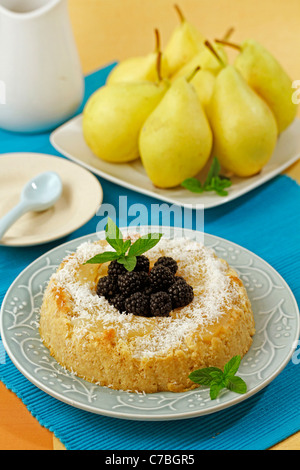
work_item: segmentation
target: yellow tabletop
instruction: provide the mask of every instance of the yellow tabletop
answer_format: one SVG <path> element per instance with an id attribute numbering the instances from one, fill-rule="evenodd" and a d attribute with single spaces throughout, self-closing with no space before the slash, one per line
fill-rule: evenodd
<path id="1" fill-rule="evenodd" d="M 173 5 L 175 0 L 69 0 L 70 15 L 84 73 L 88 73 L 110 62 L 132 56 L 141 55 L 153 50 L 155 27 L 160 30 L 163 45 L 178 22 Z M 209 0 L 176 0 L 188 18 L 211 40 L 222 36 L 229 27 L 235 27 L 234 41 L 238 42 L 247 38 L 255 38 L 271 50 L 284 66 L 294 80 L 300 79 L 300 63 L 299 59 L 300 41 L 299 23 L 300 13 L 300 0 L 220 0 L 216 3 Z M 17 397 L 0 383 L 0 449 L 57 450 L 65 449 L 62 445 L 51 433 L 40 426 Z M 300 432 L 273 447 L 277 450 L 285 450 L 300 449 Z M 300 162 L 290 168 L 285 172 L 300 183 Z"/>

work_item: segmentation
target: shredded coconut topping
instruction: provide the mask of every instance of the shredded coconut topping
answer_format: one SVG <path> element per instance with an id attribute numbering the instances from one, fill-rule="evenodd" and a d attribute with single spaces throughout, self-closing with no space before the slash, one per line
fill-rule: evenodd
<path id="1" fill-rule="evenodd" d="M 130 344 L 133 356 L 138 358 L 149 357 L 156 355 L 164 355 L 180 344 L 183 348 L 188 337 L 198 329 L 218 320 L 226 312 L 226 307 L 230 306 L 238 294 L 227 275 L 228 265 L 214 255 L 213 250 L 206 247 L 202 244 L 191 240 L 176 238 L 171 240 L 162 238 L 158 244 L 146 253 L 152 264 L 161 256 L 171 256 L 177 261 L 179 270 L 177 274 L 184 277 L 194 290 L 194 299 L 188 306 L 172 311 L 169 317 L 155 317 L 149 318 L 127 314 L 120 314 L 104 297 L 100 297 L 96 294 L 95 283 L 88 278 L 77 274 L 84 269 L 98 269 L 97 265 L 83 265 L 87 260 L 104 251 L 111 251 L 111 247 L 107 243 L 103 244 L 88 242 L 83 243 L 77 250 L 75 254 L 65 259 L 63 267 L 52 275 L 51 279 L 57 287 L 62 288 L 70 296 L 72 304 L 72 322 L 74 335 L 82 340 L 92 332 L 113 328 L 116 332 L 116 340 L 125 342 Z"/>

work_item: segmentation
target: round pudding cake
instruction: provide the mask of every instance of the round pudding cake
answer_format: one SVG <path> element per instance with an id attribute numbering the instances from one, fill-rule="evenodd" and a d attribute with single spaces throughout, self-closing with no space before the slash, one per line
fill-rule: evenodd
<path id="1" fill-rule="evenodd" d="M 90 382 L 120 390 L 150 393 L 162 391 L 182 392 L 197 387 L 188 377 L 193 370 L 213 366 L 221 368 L 235 355 L 244 356 L 250 348 L 255 331 L 253 314 L 246 290 L 236 272 L 223 260 L 217 257 L 212 250 L 197 242 L 185 239 L 163 239 L 147 253 L 151 269 L 158 258 L 166 256 L 177 260 L 178 270 L 176 275 L 184 278 L 193 289 L 193 300 L 186 306 L 173 309 L 167 316 L 148 317 L 120 312 L 103 297 L 97 294 L 98 280 L 107 275 L 108 263 L 99 265 L 83 263 L 98 254 L 112 249 L 105 240 L 83 243 L 74 254 L 67 257 L 52 276 L 45 292 L 40 317 L 40 334 L 45 345 L 61 366 Z"/>

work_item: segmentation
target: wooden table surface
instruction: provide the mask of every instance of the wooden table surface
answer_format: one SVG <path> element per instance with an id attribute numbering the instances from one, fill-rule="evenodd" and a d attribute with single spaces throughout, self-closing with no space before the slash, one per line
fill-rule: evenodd
<path id="1" fill-rule="evenodd" d="M 84 73 L 88 73 L 110 62 L 135 55 L 142 55 L 153 49 L 153 29 L 159 28 L 164 45 L 178 21 L 173 7 L 174 0 L 69 0 L 69 11 Z M 210 40 L 222 35 L 230 26 L 235 28 L 234 40 L 238 42 L 248 37 L 257 39 L 270 49 L 285 67 L 294 80 L 300 79 L 300 63 L 299 59 L 300 41 L 299 23 L 300 13 L 300 0 L 220 0 L 216 3 L 209 0 L 177 0 L 188 19 L 189 17 Z M 0 382 L 0 450 L 60 450 L 64 448 L 51 432 L 43 428 L 16 396 Z M 300 449 L 300 432 L 277 444 L 273 449 L 280 450 Z M 300 161 L 285 172 L 300 183 Z"/>

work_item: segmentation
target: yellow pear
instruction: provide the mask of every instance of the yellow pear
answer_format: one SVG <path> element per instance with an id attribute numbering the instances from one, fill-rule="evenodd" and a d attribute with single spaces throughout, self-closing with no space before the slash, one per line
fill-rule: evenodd
<path id="1" fill-rule="evenodd" d="M 277 142 L 277 125 L 273 113 L 265 102 L 247 83 L 233 65 L 226 65 L 216 78 L 212 96 L 209 106 L 209 117 L 214 136 L 214 154 L 219 160 L 222 166 L 238 176 L 245 177 L 257 174 L 271 158 Z"/>
<path id="2" fill-rule="evenodd" d="M 204 48 L 198 53 L 185 65 L 174 74 L 171 78 L 171 81 L 181 76 L 189 77 L 197 67 L 200 67 L 200 71 L 194 75 L 194 77 L 191 81 L 206 112 L 208 112 L 208 105 L 210 101 L 214 87 L 215 77 L 228 62 L 228 58 L 223 46 L 216 43 L 212 43 L 214 53 L 204 44 Z M 235 29 L 230 28 L 224 36 L 224 40 L 228 40 Z"/>
<path id="3" fill-rule="evenodd" d="M 122 82 L 126 82 L 146 80 L 156 82 L 158 79 L 157 62 L 160 51 L 160 36 L 158 30 L 155 30 L 156 42 L 155 51 L 145 56 L 129 58 L 119 63 L 111 72 L 107 80 L 107 84 Z M 167 77 L 169 74 L 169 70 L 166 58 L 163 54 L 161 57 L 161 73 L 163 77 Z"/>
<path id="4" fill-rule="evenodd" d="M 208 70 L 204 70 L 200 69 L 191 80 L 190 83 L 193 85 L 202 105 L 206 115 L 209 111 L 209 106 L 211 98 L 213 93 L 216 76 Z"/>
<path id="5" fill-rule="evenodd" d="M 193 58 L 199 51 L 203 49 L 204 38 L 194 25 L 187 21 L 183 15 L 179 7 L 176 4 L 175 6 L 180 18 L 180 24 L 175 29 L 164 50 L 164 54 L 167 60 L 170 74 L 170 76 L 174 75 L 177 71 Z"/>
<path id="6" fill-rule="evenodd" d="M 172 79 L 181 76 L 189 76 L 197 66 L 201 66 L 201 70 L 206 70 L 216 75 L 219 73 L 222 68 L 220 62 L 216 57 L 207 47 L 203 47 L 203 49 L 194 56 L 191 60 L 175 73 Z M 227 55 L 223 47 L 217 44 L 213 44 L 213 48 L 221 59 L 224 64 L 227 64 L 228 60 Z"/>
<path id="7" fill-rule="evenodd" d="M 166 82 L 155 83 L 144 81 L 139 82 L 117 83 L 104 86 L 92 95 L 85 107 L 83 114 L 83 133 L 87 144 L 96 156 L 108 162 L 120 163 L 129 162 L 139 157 L 138 141 L 140 130 L 147 118 L 159 103 L 166 91 L 167 87 Z"/>
<path id="8" fill-rule="evenodd" d="M 144 124 L 141 131 L 139 141 L 140 155 L 145 169 L 149 177 L 155 186 L 162 188 L 169 188 L 178 186 L 187 178 L 195 176 L 205 165 L 209 158 L 212 146 L 212 133 L 206 116 L 194 88 L 185 77 L 179 77 L 172 84 L 160 103 L 150 115 Z"/>
<path id="9" fill-rule="evenodd" d="M 227 44 L 237 48 L 240 52 L 236 59 L 234 64 L 250 86 L 264 99 L 271 109 L 275 116 L 277 123 L 279 133 L 283 132 L 295 119 L 297 112 L 297 106 L 292 100 L 293 90 L 292 85 L 292 81 L 280 64 L 269 51 L 255 40 L 249 39 L 238 45 L 228 42 Z"/>

